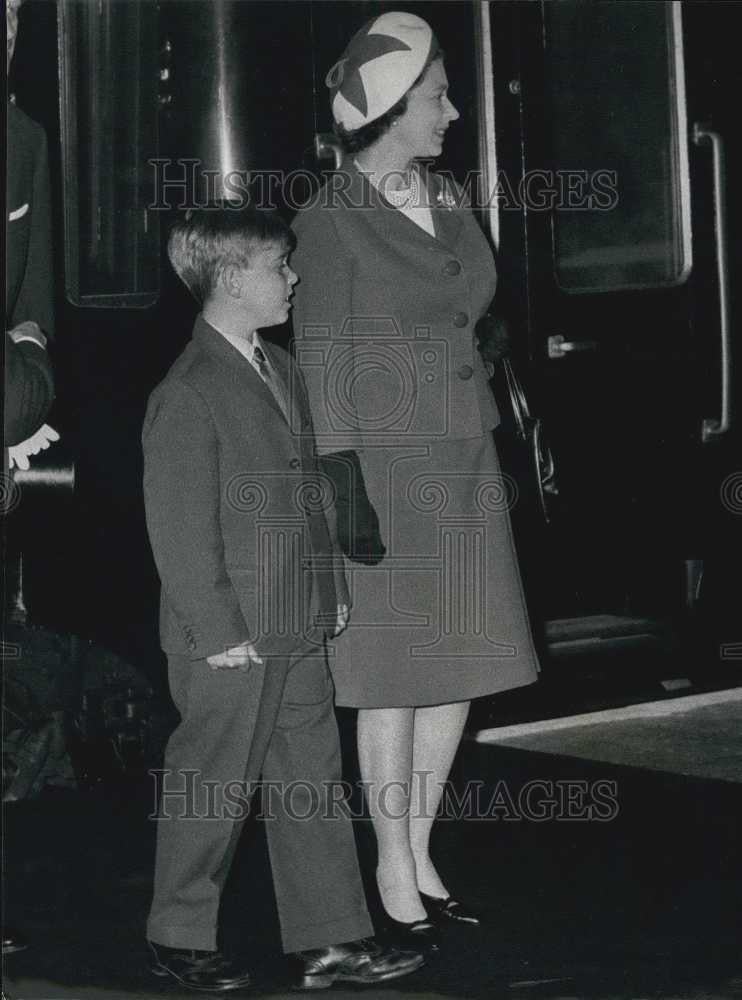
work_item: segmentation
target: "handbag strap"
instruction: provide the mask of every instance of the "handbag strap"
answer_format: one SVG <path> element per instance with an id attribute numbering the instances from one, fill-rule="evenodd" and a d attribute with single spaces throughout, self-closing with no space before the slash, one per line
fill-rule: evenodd
<path id="1" fill-rule="evenodd" d="M 530 417 L 530 411 L 524 389 L 517 375 L 509 358 L 505 357 L 502 361 L 506 384 L 512 407 L 515 421 L 522 437 L 526 435 L 526 424 Z"/>

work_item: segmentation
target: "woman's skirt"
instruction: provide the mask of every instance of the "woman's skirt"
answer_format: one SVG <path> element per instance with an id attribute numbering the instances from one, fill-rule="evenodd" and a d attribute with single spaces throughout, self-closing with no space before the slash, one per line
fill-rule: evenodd
<path id="1" fill-rule="evenodd" d="M 366 448 L 360 456 L 369 497 L 378 514 L 387 555 L 376 567 L 345 561 L 352 600 L 350 626 L 328 649 L 338 705 L 364 708 L 424 706 L 467 700 L 535 682 L 539 668 L 528 618 L 508 512 L 517 498 L 515 483 L 500 470 L 492 433 L 479 438 L 397 447 Z"/>

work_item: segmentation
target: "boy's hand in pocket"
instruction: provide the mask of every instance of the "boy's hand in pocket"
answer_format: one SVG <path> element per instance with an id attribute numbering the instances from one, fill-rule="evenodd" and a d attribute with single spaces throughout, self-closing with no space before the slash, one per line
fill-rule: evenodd
<path id="1" fill-rule="evenodd" d="M 249 669 L 253 663 L 260 664 L 264 663 L 252 643 L 244 643 L 238 646 L 232 647 L 221 653 L 212 655 L 206 659 L 212 670 L 238 669 L 243 670 Z"/>

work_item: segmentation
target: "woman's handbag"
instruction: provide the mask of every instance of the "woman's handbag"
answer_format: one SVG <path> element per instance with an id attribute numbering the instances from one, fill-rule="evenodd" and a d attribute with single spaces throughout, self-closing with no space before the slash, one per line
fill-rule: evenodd
<path id="1" fill-rule="evenodd" d="M 534 503 L 546 522 L 550 523 L 559 491 L 557 482 L 554 458 L 544 432 L 542 421 L 531 415 L 524 389 L 509 358 L 504 356 L 495 367 L 494 383 L 495 393 L 501 413 L 502 423 L 498 429 L 498 443 L 505 453 L 506 465 L 510 465 L 520 491 L 532 496 Z"/>
<path id="2" fill-rule="evenodd" d="M 352 449 L 320 456 L 318 460 L 320 470 L 332 484 L 338 539 L 341 549 L 350 560 L 367 565 L 376 565 L 383 559 L 386 549 L 381 539 L 378 516 L 368 496 L 358 454 Z"/>

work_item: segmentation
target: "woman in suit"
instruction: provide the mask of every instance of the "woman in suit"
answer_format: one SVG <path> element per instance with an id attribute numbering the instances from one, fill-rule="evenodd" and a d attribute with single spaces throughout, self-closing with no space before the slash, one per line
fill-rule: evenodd
<path id="1" fill-rule="evenodd" d="M 415 15 L 391 11 L 372 20 L 357 33 L 327 77 L 336 129 L 348 154 L 342 166 L 297 219 L 296 355 L 307 380 L 322 466 L 335 489 L 339 536 L 348 557 L 353 604 L 352 624 L 331 662 L 339 705 L 358 707 L 358 756 L 378 843 L 377 883 L 388 924 L 398 941 L 435 949 L 441 927 L 450 922 L 475 926 L 480 918 L 448 891 L 429 854 L 431 827 L 464 728 L 471 699 L 535 681 L 538 669 L 507 512 L 514 497 L 499 469 L 492 432 L 499 419 L 488 384 L 489 372 L 476 347 L 474 327 L 492 300 L 497 279 L 491 250 L 455 184 L 421 166 L 441 153 L 448 128 L 460 117 L 450 100 L 441 50 L 428 24 Z"/>

